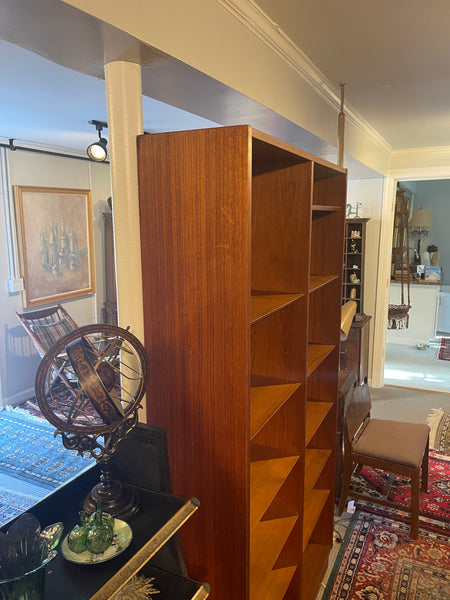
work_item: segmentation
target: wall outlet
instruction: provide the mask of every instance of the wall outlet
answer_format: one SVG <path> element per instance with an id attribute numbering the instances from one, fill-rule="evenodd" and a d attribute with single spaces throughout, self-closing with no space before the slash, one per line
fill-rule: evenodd
<path id="1" fill-rule="evenodd" d="M 8 289 L 9 293 L 13 293 L 20 292 L 24 290 L 24 282 L 23 278 L 18 278 L 14 279 L 9 279 L 8 282 Z"/>

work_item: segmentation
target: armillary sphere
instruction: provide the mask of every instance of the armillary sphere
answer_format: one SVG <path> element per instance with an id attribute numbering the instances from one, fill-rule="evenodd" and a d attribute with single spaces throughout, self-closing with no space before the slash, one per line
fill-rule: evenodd
<path id="1" fill-rule="evenodd" d="M 92 457 L 96 459 L 101 471 L 100 482 L 92 490 L 83 507 L 89 514 L 95 510 L 96 501 L 101 501 L 105 511 L 124 519 L 128 518 L 138 510 L 138 499 L 135 491 L 124 483 L 113 479 L 111 475 L 112 457 L 120 441 L 124 439 L 137 423 L 138 413 L 148 376 L 148 358 L 145 349 L 139 340 L 127 329 L 105 324 L 94 324 L 78 328 L 59 339 L 44 356 L 38 368 L 35 384 L 36 398 L 43 415 L 56 429 L 55 435 L 60 433 L 64 446 L 68 449 L 76 449 L 81 456 Z"/>

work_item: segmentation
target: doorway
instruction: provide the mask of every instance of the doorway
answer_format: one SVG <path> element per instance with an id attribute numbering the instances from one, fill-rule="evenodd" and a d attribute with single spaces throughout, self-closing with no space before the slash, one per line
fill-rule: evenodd
<path id="1" fill-rule="evenodd" d="M 404 344 L 392 344 L 386 328 L 391 276 L 391 253 L 394 221 L 393 214 L 397 183 L 410 187 L 414 193 L 415 206 L 425 208 L 429 206 L 433 213 L 433 225 L 426 240 L 422 239 L 421 246 L 438 246 L 441 266 L 441 280 L 438 286 L 440 295 L 450 292 L 450 246 L 450 242 L 447 242 L 450 217 L 450 167 L 418 169 L 414 172 L 403 170 L 388 178 L 383 204 L 379 259 L 379 275 L 377 281 L 376 319 L 374 337 L 374 347 L 379 348 L 382 352 L 375 352 L 372 373 L 372 386 L 381 388 L 384 384 L 450 393 L 450 377 L 447 363 L 437 358 L 441 337 L 448 335 L 445 315 L 446 297 L 440 296 L 437 308 L 436 328 L 428 339 L 415 341 L 411 336 Z M 421 351 L 415 346 L 419 343 L 426 343 L 429 347 Z M 417 239 L 412 238 L 412 249 L 417 251 Z"/>

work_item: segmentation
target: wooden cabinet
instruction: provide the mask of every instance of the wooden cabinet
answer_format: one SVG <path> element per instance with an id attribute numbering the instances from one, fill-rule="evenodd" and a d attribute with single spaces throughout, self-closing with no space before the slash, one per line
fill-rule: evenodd
<path id="1" fill-rule="evenodd" d="M 198 494 L 205 519 L 187 522 L 181 534 L 188 571 L 195 579 L 210 583 L 214 600 L 293 600 L 314 598 L 324 574 L 332 541 L 334 498 L 334 456 L 335 452 L 346 171 L 246 126 L 140 136 L 138 146 L 145 341 L 151 367 L 147 396 L 147 421 L 167 429 L 172 479 L 175 494 Z"/>
<path id="2" fill-rule="evenodd" d="M 341 343 L 341 368 L 351 371 L 356 375 L 358 384 L 366 383 L 368 375 L 369 336 L 370 321 L 371 317 L 364 314 L 357 314 L 353 322 L 346 340 Z"/>
<path id="3" fill-rule="evenodd" d="M 356 373 L 348 370 L 341 370 L 339 374 L 338 400 L 337 411 L 337 424 L 336 447 L 335 476 L 335 498 L 339 502 L 342 486 L 343 462 L 343 431 L 344 425 L 343 418 L 345 405 L 348 405 L 357 381 Z"/>
<path id="4" fill-rule="evenodd" d="M 368 218 L 362 218 L 360 219 L 347 219 L 345 225 L 344 265 L 343 277 L 342 300 L 343 304 L 351 299 L 357 301 L 357 313 L 364 313 L 364 285 L 366 225 Z"/>

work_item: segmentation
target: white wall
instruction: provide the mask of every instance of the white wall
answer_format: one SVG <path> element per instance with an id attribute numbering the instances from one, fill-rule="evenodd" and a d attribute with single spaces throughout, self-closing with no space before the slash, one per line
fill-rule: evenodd
<path id="1" fill-rule="evenodd" d="M 106 200 L 111 195 L 110 186 L 109 165 L 73 159 L 26 152 L 5 150 L 4 154 L 3 171 L 9 171 L 3 174 L 1 187 L 2 203 L 0 215 L 0 399 L 3 406 L 20 402 L 34 395 L 34 379 L 39 360 L 38 356 L 26 333 L 16 319 L 14 312 L 24 312 L 21 292 L 8 293 L 8 279 L 14 275 L 10 270 L 11 259 L 8 253 L 7 217 L 8 203 L 12 201 L 12 185 L 22 185 L 90 189 L 92 194 L 96 292 L 88 296 L 63 302 L 66 308 L 79 325 L 101 321 L 105 284 L 104 280 L 103 221 L 102 214 L 107 208 Z M 11 236 L 15 237 L 15 222 Z"/>
<path id="2" fill-rule="evenodd" d="M 428 245 L 436 245 L 439 249 L 440 259 L 440 263 L 442 270 L 442 282 L 445 286 L 450 284 L 450 237 L 449 233 L 450 215 L 450 179 L 442 179 L 431 181 L 419 181 L 415 182 L 415 190 L 417 195 L 415 199 L 415 208 L 431 209 L 433 214 L 433 221 L 430 233 L 421 244 L 421 249 L 426 250 Z"/>
<path id="3" fill-rule="evenodd" d="M 366 227 L 366 248 L 364 269 L 365 274 L 364 289 L 364 312 L 371 317 L 369 333 L 369 374 L 368 378 L 370 383 L 372 375 L 373 340 L 374 330 L 374 320 L 376 301 L 376 291 L 378 270 L 377 265 L 377 259 L 380 236 L 382 213 L 382 202 L 384 182 L 384 177 L 369 179 L 348 180 L 347 202 L 355 207 L 357 202 L 361 202 L 362 206 L 359 210 L 359 218 L 369 218 Z"/>
<path id="4" fill-rule="evenodd" d="M 410 287 L 410 298 L 411 308 L 409 312 L 409 325 L 407 329 L 403 329 L 387 330 L 386 342 L 390 344 L 397 344 L 411 346 L 418 344 L 428 343 L 430 339 L 435 336 L 436 330 L 437 307 L 439 294 L 439 286 L 429 285 L 412 284 Z M 395 305 L 401 305 L 401 295 L 402 287 L 401 283 L 390 283 L 389 303 Z M 406 286 L 403 289 L 404 297 L 404 301 L 407 302 L 407 291 Z"/>

